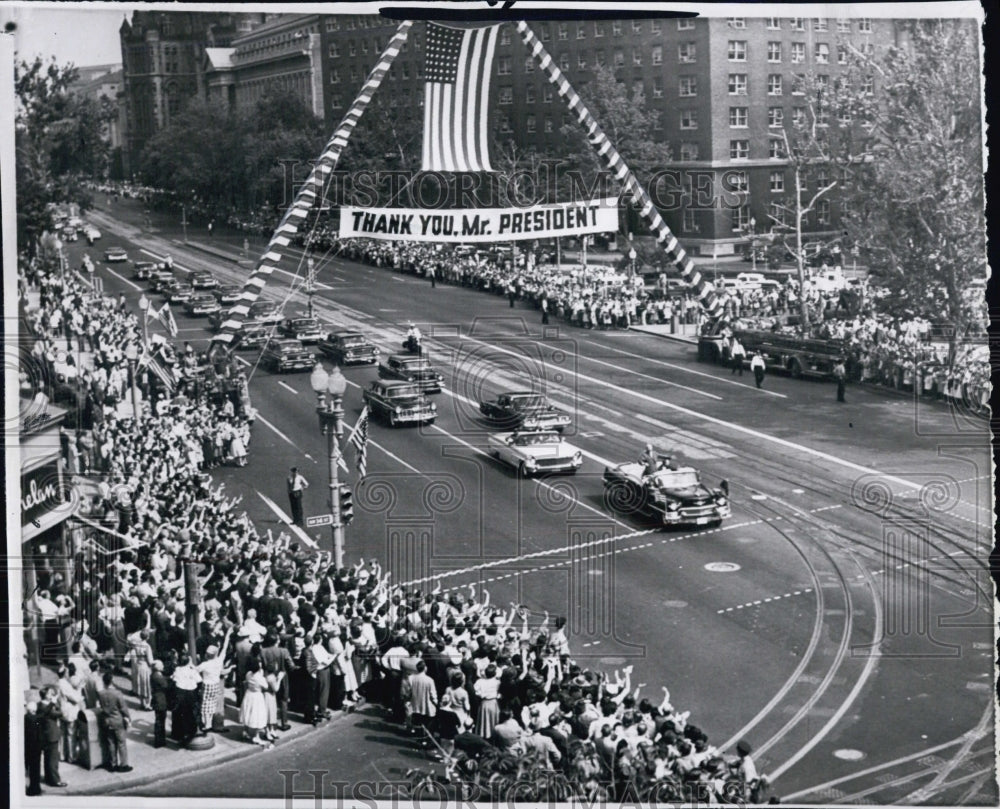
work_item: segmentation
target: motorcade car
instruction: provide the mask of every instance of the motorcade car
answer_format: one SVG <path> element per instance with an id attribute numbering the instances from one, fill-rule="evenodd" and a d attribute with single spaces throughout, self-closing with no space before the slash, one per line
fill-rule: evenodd
<path id="1" fill-rule="evenodd" d="M 228 305 L 236 302 L 240 297 L 242 293 L 242 287 L 235 285 L 225 285 L 214 288 L 213 293 L 221 305 Z"/>
<path id="2" fill-rule="evenodd" d="M 196 316 L 205 316 L 220 310 L 221 306 L 215 297 L 209 293 L 201 292 L 196 292 L 188 298 L 184 305 L 184 309 L 189 315 Z"/>
<path id="3" fill-rule="evenodd" d="M 654 462 L 652 472 L 648 464 L 641 462 L 628 462 L 604 468 L 603 481 L 606 501 L 611 508 L 620 513 L 634 513 L 655 519 L 662 525 L 700 525 L 719 526 L 731 513 L 729 498 L 723 487 L 709 488 L 702 482 L 699 471 L 690 466 L 678 465 L 670 456 L 658 455 Z"/>
<path id="4" fill-rule="evenodd" d="M 240 351 L 261 349 L 268 341 L 270 337 L 270 333 L 265 326 L 255 323 L 244 323 L 241 328 L 237 331 L 234 344 L 235 349 Z"/>
<path id="5" fill-rule="evenodd" d="M 312 370 L 317 361 L 315 355 L 308 351 L 300 341 L 292 338 L 272 338 L 266 344 L 261 355 L 261 365 L 265 368 L 278 373 L 285 373 L 291 371 L 299 371 Z"/>
<path id="6" fill-rule="evenodd" d="M 189 273 L 187 280 L 193 288 L 198 290 L 205 289 L 212 289 L 218 287 L 219 283 L 211 273 L 206 271 L 193 271 Z"/>
<path id="7" fill-rule="evenodd" d="M 188 283 L 175 280 L 163 290 L 165 298 L 172 303 L 183 303 L 189 300 L 194 294 L 194 290 Z"/>
<path id="8" fill-rule="evenodd" d="M 379 377 L 383 379 L 396 379 L 416 383 L 424 393 L 432 393 L 441 392 L 443 385 L 443 375 L 434 370 L 429 360 L 424 356 L 413 356 L 397 354 L 388 356 L 385 362 L 380 363 L 378 367 Z"/>
<path id="9" fill-rule="evenodd" d="M 314 318 L 306 316 L 297 316 L 287 318 L 278 325 L 277 331 L 280 335 L 297 339 L 303 343 L 317 343 L 323 338 L 324 333 L 318 321 Z"/>
<path id="10" fill-rule="evenodd" d="M 150 271 L 147 279 L 149 283 L 149 287 L 152 292 L 161 292 L 163 287 L 178 280 L 171 270 L 161 265 L 160 265 Z"/>
<path id="11" fill-rule="evenodd" d="M 403 424 L 433 424 L 436 417 L 436 405 L 425 396 L 418 385 L 410 382 L 395 380 L 374 380 L 363 393 L 363 399 L 372 414 L 385 420 L 391 428 Z"/>
<path id="12" fill-rule="evenodd" d="M 76 226 L 66 225 L 61 229 L 61 236 L 64 242 L 74 242 L 78 240 L 78 232 Z"/>
<path id="13" fill-rule="evenodd" d="M 583 463 L 583 456 L 580 450 L 563 439 L 559 432 L 553 431 L 517 431 L 489 435 L 487 451 L 491 456 L 516 469 L 522 478 L 541 473 L 559 473 L 574 474 Z"/>
<path id="14" fill-rule="evenodd" d="M 126 250 L 119 246 L 113 246 L 104 251 L 104 257 L 105 261 L 110 263 L 117 262 L 123 262 L 128 260 L 128 255 Z"/>
<path id="15" fill-rule="evenodd" d="M 84 235 L 88 242 L 91 244 L 102 237 L 101 231 L 95 226 L 91 224 L 86 224 L 83 229 Z"/>
<path id="16" fill-rule="evenodd" d="M 318 343 L 317 348 L 324 356 L 328 357 L 340 365 L 360 364 L 364 363 L 371 364 L 377 363 L 380 352 L 379 348 L 369 341 L 362 333 L 355 331 L 335 331 L 329 333 Z"/>
<path id="17" fill-rule="evenodd" d="M 282 318 L 281 308 L 279 304 L 268 301 L 259 300 L 250 305 L 248 318 L 267 324 L 277 324 Z"/>
<path id="18" fill-rule="evenodd" d="M 158 263 L 149 261 L 135 261 L 133 264 L 133 277 L 138 280 L 149 280 L 154 270 L 158 269 L 160 266 Z"/>
<path id="19" fill-rule="evenodd" d="M 479 402 L 480 413 L 492 422 L 509 429 L 536 430 L 554 430 L 561 432 L 571 424 L 571 419 L 567 414 L 550 404 L 543 395 L 528 391 L 511 391 L 499 394 L 495 399 Z"/>

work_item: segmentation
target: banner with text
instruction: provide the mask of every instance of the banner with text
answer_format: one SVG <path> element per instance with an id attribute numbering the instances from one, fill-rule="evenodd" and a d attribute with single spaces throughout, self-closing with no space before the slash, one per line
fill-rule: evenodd
<path id="1" fill-rule="evenodd" d="M 432 242 L 490 242 L 561 237 L 618 231 L 618 198 L 606 198 L 579 203 L 552 204 L 521 208 L 493 208 L 439 211 L 423 209 L 369 208 L 342 207 L 340 217 L 340 238 L 366 238 Z"/>

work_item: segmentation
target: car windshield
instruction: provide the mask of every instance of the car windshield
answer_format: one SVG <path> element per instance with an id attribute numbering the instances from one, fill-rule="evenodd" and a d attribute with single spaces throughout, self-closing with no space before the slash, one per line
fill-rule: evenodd
<path id="1" fill-rule="evenodd" d="M 523 434 L 515 435 L 513 443 L 517 446 L 529 446 L 550 445 L 559 444 L 561 439 L 557 434 L 539 433 L 537 434 Z"/>
<path id="2" fill-rule="evenodd" d="M 398 361 L 399 366 L 410 370 L 419 369 L 429 369 L 430 367 L 428 361 L 421 359 L 406 359 Z"/>
<path id="3" fill-rule="evenodd" d="M 697 472 L 693 470 L 680 470 L 676 471 L 665 471 L 657 473 L 655 477 L 657 485 L 669 489 L 681 489 L 694 487 L 700 484 L 699 476 Z"/>
<path id="4" fill-rule="evenodd" d="M 298 329 L 317 328 L 317 324 L 316 321 L 308 319 L 298 319 L 291 321 L 291 326 Z"/>
<path id="5" fill-rule="evenodd" d="M 346 346 L 356 346 L 364 344 L 364 338 L 360 336 L 349 336 L 340 338 L 341 343 Z"/>
<path id="6" fill-rule="evenodd" d="M 543 407 L 545 403 L 544 398 L 540 396 L 531 395 L 529 396 L 522 396 L 512 397 L 512 405 L 519 409 L 538 408 Z"/>
<path id="7" fill-rule="evenodd" d="M 386 392 L 389 398 L 394 398 L 415 397 L 420 395 L 419 387 L 407 385 L 390 388 Z"/>

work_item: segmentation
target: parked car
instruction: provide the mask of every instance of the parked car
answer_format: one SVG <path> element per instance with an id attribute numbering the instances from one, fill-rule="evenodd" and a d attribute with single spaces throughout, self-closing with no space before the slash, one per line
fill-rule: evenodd
<path id="1" fill-rule="evenodd" d="M 339 365 L 345 365 L 365 363 L 376 363 L 381 350 L 369 341 L 362 333 L 354 331 L 337 331 L 331 332 L 318 343 L 317 347 L 320 352 L 331 359 Z"/>
<path id="2" fill-rule="evenodd" d="M 259 301 L 252 303 L 249 309 L 248 318 L 266 324 L 274 324 L 279 322 L 282 316 L 280 305 L 267 301 Z"/>
<path id="3" fill-rule="evenodd" d="M 186 312 L 190 315 L 194 316 L 209 315 L 221 309 L 220 305 L 214 296 L 208 293 L 200 292 L 196 292 L 189 297 L 184 306 Z"/>
<path id="4" fill-rule="evenodd" d="M 194 294 L 194 290 L 187 282 L 175 281 L 167 286 L 164 292 L 166 299 L 172 303 L 182 303 L 190 300 Z"/>
<path id="5" fill-rule="evenodd" d="M 318 321 L 314 318 L 306 316 L 289 317 L 281 322 L 276 330 L 283 336 L 297 339 L 304 343 L 318 343 L 323 337 L 323 332 Z"/>
<path id="6" fill-rule="evenodd" d="M 363 393 L 363 399 L 372 414 L 381 417 L 392 427 L 402 424 L 433 424 L 436 417 L 436 405 L 425 396 L 418 385 L 408 382 L 391 380 L 374 380 Z"/>
<path id="7" fill-rule="evenodd" d="M 119 246 L 115 246 L 107 249 L 104 254 L 104 258 L 106 262 L 123 262 L 128 260 L 128 255 L 124 248 Z"/>
<path id="8" fill-rule="evenodd" d="M 138 280 L 148 280 L 154 271 L 159 268 L 160 265 L 154 262 L 148 261 L 137 261 L 133 263 L 133 277 Z"/>
<path id="9" fill-rule="evenodd" d="M 702 484 L 698 471 L 691 467 L 675 465 L 669 456 L 660 456 L 657 460 L 655 471 L 648 475 L 645 463 L 629 462 L 605 468 L 603 479 L 606 500 L 611 507 L 620 512 L 629 511 L 653 517 L 663 525 L 677 525 L 686 524 L 719 526 L 731 513 L 728 497 L 721 488 L 711 489 Z"/>
<path id="10" fill-rule="evenodd" d="M 290 338 L 271 338 L 265 346 L 261 356 L 261 365 L 266 368 L 278 373 L 285 373 L 291 371 L 311 370 L 316 364 L 316 357 L 304 347 L 300 341 Z"/>
<path id="11" fill-rule="evenodd" d="M 383 379 L 396 379 L 416 383 L 424 393 L 441 392 L 443 383 L 443 376 L 434 370 L 430 362 L 426 357 L 396 354 L 388 356 L 385 362 L 379 364 L 378 371 L 379 377 Z"/>
<path id="12" fill-rule="evenodd" d="M 242 287 L 234 285 L 226 285 L 224 286 L 218 286 L 213 290 L 213 294 L 221 305 L 228 305 L 236 302 L 240 297 L 242 293 Z"/>
<path id="13" fill-rule="evenodd" d="M 518 431 L 490 435 L 488 441 L 488 454 L 517 469 L 520 477 L 527 477 L 539 473 L 563 473 L 574 474 L 582 464 L 583 456 L 579 449 L 565 441 L 557 431 Z"/>
<path id="14" fill-rule="evenodd" d="M 571 423 L 570 417 L 560 410 L 549 404 L 543 395 L 528 391 L 514 391 L 500 394 L 493 400 L 479 402 L 480 411 L 486 418 L 499 425 L 510 429 L 533 430 L 555 430 L 561 432 Z"/>
<path id="15" fill-rule="evenodd" d="M 212 289 L 218 287 L 219 283 L 210 272 L 204 271 L 192 271 L 188 276 L 188 281 L 194 289 Z"/>

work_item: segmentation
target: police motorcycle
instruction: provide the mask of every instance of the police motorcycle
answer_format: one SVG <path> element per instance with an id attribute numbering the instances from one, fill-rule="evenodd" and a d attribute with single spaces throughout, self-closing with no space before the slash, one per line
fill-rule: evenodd
<path id="1" fill-rule="evenodd" d="M 419 329 L 414 324 L 410 323 L 408 329 L 406 337 L 401 346 L 409 353 L 418 355 L 422 355 L 422 337 Z"/>

